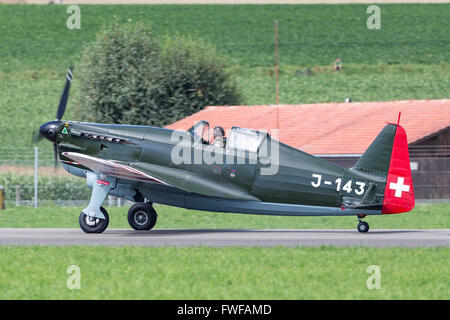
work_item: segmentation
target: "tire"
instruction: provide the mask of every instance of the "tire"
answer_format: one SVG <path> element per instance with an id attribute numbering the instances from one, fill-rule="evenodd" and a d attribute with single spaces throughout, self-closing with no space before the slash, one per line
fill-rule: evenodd
<path id="1" fill-rule="evenodd" d="M 138 230 L 148 230 L 152 229 L 155 225 L 157 221 L 157 214 L 154 208 L 150 204 L 142 203 L 137 203 L 130 208 L 128 212 L 128 220 L 129 224 L 133 229 Z"/>
<path id="2" fill-rule="evenodd" d="M 102 207 L 100 207 L 101 212 L 102 212 L 106 219 L 92 218 L 83 213 L 82 211 L 79 217 L 79 224 L 81 229 L 86 233 L 101 233 L 108 227 L 109 221 L 109 216 L 106 210 Z"/>
<path id="3" fill-rule="evenodd" d="M 358 231 L 361 233 L 365 233 L 369 231 L 369 224 L 366 222 L 360 222 L 357 227 Z"/>

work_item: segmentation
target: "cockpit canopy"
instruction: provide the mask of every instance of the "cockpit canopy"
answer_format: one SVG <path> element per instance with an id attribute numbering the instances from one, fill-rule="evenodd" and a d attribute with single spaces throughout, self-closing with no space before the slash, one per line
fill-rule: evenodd
<path id="1" fill-rule="evenodd" d="M 266 132 L 262 132 L 250 129 L 243 128 L 237 127 L 232 127 L 227 138 L 226 143 L 226 149 L 233 149 L 257 153 L 260 147 L 268 135 Z M 204 120 L 197 121 L 188 131 L 194 138 L 194 142 L 201 144 L 209 144 L 211 135 L 209 131 L 210 131 L 210 126 L 208 122 Z"/>
<path id="2" fill-rule="evenodd" d="M 232 127 L 227 143 L 227 148 L 241 150 L 250 152 L 257 153 L 261 145 L 267 137 L 267 132 L 261 132 L 254 130 L 236 127 Z"/>

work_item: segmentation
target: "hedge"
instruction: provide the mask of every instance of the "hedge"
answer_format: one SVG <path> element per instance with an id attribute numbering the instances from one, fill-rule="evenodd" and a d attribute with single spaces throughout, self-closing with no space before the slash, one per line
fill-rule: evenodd
<path id="1" fill-rule="evenodd" d="M 76 177 L 43 175 L 38 177 L 38 196 L 39 200 L 84 200 L 90 198 L 91 189 L 87 187 L 85 179 L 77 178 Z M 16 199 L 16 186 L 20 186 L 20 200 L 34 200 L 34 175 L 20 175 L 8 173 L 9 174 L 0 174 L 0 184 L 5 188 L 6 200 L 8 201 L 12 201 Z"/>

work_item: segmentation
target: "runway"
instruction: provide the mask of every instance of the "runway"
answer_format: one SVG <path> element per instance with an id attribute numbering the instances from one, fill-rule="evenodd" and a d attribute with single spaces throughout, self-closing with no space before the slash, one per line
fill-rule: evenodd
<path id="1" fill-rule="evenodd" d="M 386 229 L 372 230 L 365 234 L 361 234 L 355 230 L 349 229 L 263 229 L 256 230 L 252 229 L 157 229 L 149 231 L 137 231 L 130 229 L 109 229 L 101 234 L 86 234 L 78 229 L 54 229 L 32 228 L 28 229 L 12 228 L 0 229 L 0 245 L 95 245 L 118 246 L 213 246 L 217 247 L 230 246 L 317 246 L 325 245 L 346 246 L 363 246 L 386 247 L 392 246 L 415 247 L 449 246 L 450 229 Z"/>

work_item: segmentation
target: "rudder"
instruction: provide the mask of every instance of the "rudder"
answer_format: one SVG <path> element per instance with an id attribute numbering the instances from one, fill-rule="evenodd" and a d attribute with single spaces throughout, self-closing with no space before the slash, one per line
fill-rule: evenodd
<path id="1" fill-rule="evenodd" d="M 387 178 L 383 202 L 382 211 L 383 214 L 388 214 L 406 212 L 410 211 L 414 208 L 415 202 L 412 177 L 410 166 L 409 152 L 406 133 L 403 127 L 398 125 L 395 135 Z"/>
<path id="2" fill-rule="evenodd" d="M 406 132 L 402 126 L 393 124 L 387 124 L 352 169 L 360 170 L 359 171 L 382 176 L 386 179 L 386 183 L 382 205 L 382 213 L 387 214 L 407 212 L 413 209 L 415 203 L 409 156 L 408 146 Z"/>

